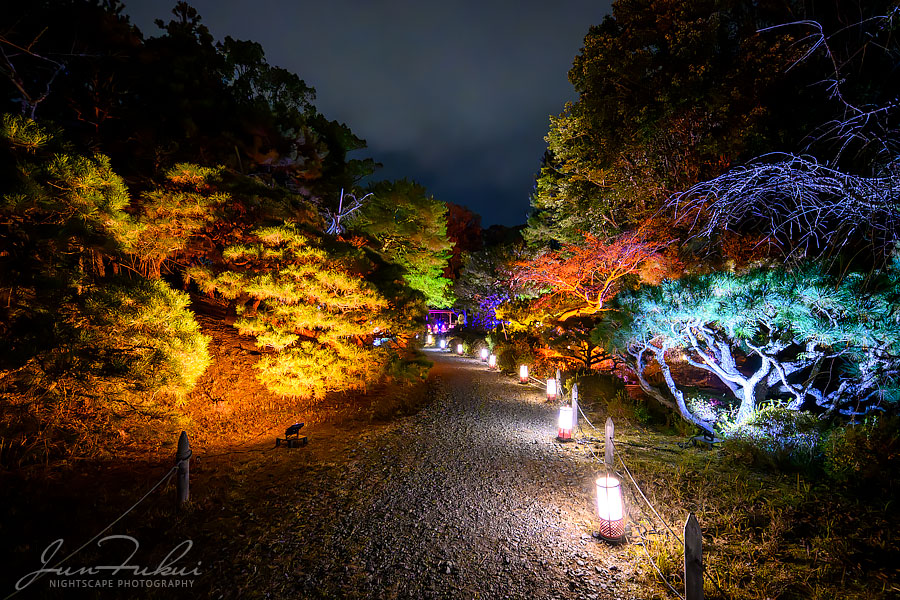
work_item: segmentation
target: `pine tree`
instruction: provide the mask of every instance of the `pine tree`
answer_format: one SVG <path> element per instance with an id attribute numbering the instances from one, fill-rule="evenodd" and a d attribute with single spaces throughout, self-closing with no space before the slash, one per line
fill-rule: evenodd
<path id="1" fill-rule="evenodd" d="M 316 245 L 293 224 L 256 229 L 249 243 L 227 247 L 222 254 L 227 269 L 217 274 L 206 268 L 193 268 L 189 275 L 208 292 L 215 292 L 237 303 L 238 320 L 234 324 L 241 334 L 255 337 L 257 346 L 266 352 L 259 364 L 259 379 L 273 392 L 287 396 L 320 398 L 328 391 L 365 388 L 381 376 L 390 357 L 388 351 L 371 345 L 376 337 L 391 331 L 392 323 L 387 314 L 389 303 L 362 275 L 354 272 Z"/>
<path id="2" fill-rule="evenodd" d="M 123 268 L 147 227 L 127 213 L 131 199 L 127 189 L 104 155 L 85 156 L 74 151 L 45 129 L 20 117 L 3 117 L 0 137 L 7 160 L 5 177 L 11 184 L 0 200 L 0 292 L 4 299 L 0 315 L 0 396 L 3 436 L 26 443 L 30 435 L 41 435 L 48 449 L 61 437 L 77 440 L 74 445 L 93 444 L 106 435 L 129 428 L 125 421 L 166 413 L 166 400 L 189 391 L 208 365 L 207 338 L 201 335 L 186 294 L 173 290 L 162 280 L 148 281 Z M 76 449 L 67 444 L 65 452 Z"/>

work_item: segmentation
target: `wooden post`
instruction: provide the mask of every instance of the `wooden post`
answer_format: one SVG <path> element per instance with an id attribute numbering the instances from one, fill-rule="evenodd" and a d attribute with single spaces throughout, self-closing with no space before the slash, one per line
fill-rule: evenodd
<path id="1" fill-rule="evenodd" d="M 176 478 L 177 506 L 179 509 L 188 501 L 190 496 L 189 483 L 189 466 L 192 453 L 186 431 L 182 431 L 179 437 L 176 458 L 177 473 Z"/>
<path id="2" fill-rule="evenodd" d="M 577 428 L 579 417 L 578 392 L 577 383 L 573 385 L 572 393 L 573 425 L 573 433 Z"/>
<path id="3" fill-rule="evenodd" d="M 614 449 L 613 447 L 614 425 L 610 416 L 605 423 L 605 462 L 608 468 L 612 469 L 614 466 Z"/>
<path id="4" fill-rule="evenodd" d="M 703 600 L 704 596 L 703 582 L 702 537 L 700 526 L 695 516 L 692 512 L 686 521 L 684 529 L 684 544 L 685 600 Z"/>

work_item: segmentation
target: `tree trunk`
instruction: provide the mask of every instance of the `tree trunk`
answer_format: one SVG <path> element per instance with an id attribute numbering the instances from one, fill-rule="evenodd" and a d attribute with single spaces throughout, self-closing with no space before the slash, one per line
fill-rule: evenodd
<path id="1" fill-rule="evenodd" d="M 762 358 L 762 362 L 759 368 L 751 377 L 747 378 L 741 387 L 740 405 L 737 416 L 737 423 L 742 424 L 752 417 L 758 404 L 765 399 L 769 388 L 768 383 L 768 376 L 772 369 L 772 362 L 766 358 Z"/>
<path id="2" fill-rule="evenodd" d="M 665 360 L 665 352 L 667 348 L 664 346 L 660 348 L 653 346 L 653 350 L 665 381 L 675 399 L 678 411 L 683 419 L 705 430 L 711 430 L 712 428 L 710 424 L 699 419 L 692 414 L 686 405 L 683 392 L 679 389 L 672 375 L 669 367 Z"/>

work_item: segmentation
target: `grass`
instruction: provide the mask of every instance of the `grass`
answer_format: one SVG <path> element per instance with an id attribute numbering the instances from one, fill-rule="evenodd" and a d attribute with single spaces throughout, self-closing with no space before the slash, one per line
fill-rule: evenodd
<path id="1" fill-rule="evenodd" d="M 842 598 L 888 599 L 900 597 L 900 541 L 897 536 L 900 519 L 892 509 L 893 499 L 889 489 L 836 484 L 822 472 L 779 471 L 754 465 L 746 453 L 726 449 L 681 448 L 687 437 L 668 426 L 640 424 L 644 417 L 625 397 L 615 397 L 608 403 L 598 402 L 590 414 L 595 425 L 614 412 L 616 425 L 616 447 L 642 491 L 679 538 L 689 513 L 695 513 L 702 527 L 705 570 L 705 598 L 712 600 L 806 600 Z M 683 546 L 648 508 L 623 472 L 632 533 L 628 551 L 642 566 L 642 583 L 650 590 L 648 598 L 674 598 L 647 558 L 645 549 L 663 576 L 675 589 L 683 590 Z M 595 452 L 603 452 L 602 443 L 596 443 Z"/>

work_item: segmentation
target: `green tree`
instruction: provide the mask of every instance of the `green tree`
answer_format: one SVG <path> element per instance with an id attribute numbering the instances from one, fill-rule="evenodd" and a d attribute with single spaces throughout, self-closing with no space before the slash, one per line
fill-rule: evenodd
<path id="1" fill-rule="evenodd" d="M 195 235 L 209 222 L 215 218 L 213 209 L 229 199 L 226 194 L 212 190 L 211 184 L 222 170 L 181 163 L 166 171 L 164 184 L 141 195 L 136 210 L 141 229 L 130 249 L 130 253 L 135 259 L 135 267 L 148 277 L 159 277 L 165 261 L 184 249 Z"/>
<path id="2" fill-rule="evenodd" d="M 389 260 L 406 269 L 404 279 L 409 286 L 423 294 L 429 307 L 447 308 L 453 304 L 450 279 L 442 276 L 450 258 L 452 245 L 447 236 L 447 205 L 427 195 L 425 187 L 406 180 L 392 182 L 382 181 L 371 185 L 367 190 L 371 195 L 361 209 L 354 213 L 349 224 L 349 229 L 369 236 L 378 242 L 378 250 Z"/>
<path id="3" fill-rule="evenodd" d="M 457 304 L 469 315 L 471 323 L 487 331 L 493 329 L 500 324 L 497 318 L 496 311 L 501 304 L 511 300 L 524 291 L 514 277 L 516 270 L 515 264 L 533 256 L 527 249 L 519 236 L 515 240 L 489 246 L 481 250 L 469 253 L 463 255 L 463 267 L 454 285 L 454 293 L 457 299 Z"/>
<path id="4" fill-rule="evenodd" d="M 707 0 L 686 3 L 678 0 L 620 0 L 614 3 L 612 15 L 590 30 L 568 76 L 580 98 L 551 120 L 547 149 L 532 201 L 534 209 L 525 237 L 536 244 L 557 241 L 575 243 L 585 231 L 603 238 L 630 229 L 657 211 L 663 199 L 701 180 L 718 174 L 732 164 L 777 147 L 794 146 L 820 121 L 820 106 L 808 101 L 813 93 L 806 63 L 787 71 L 805 51 L 786 29 L 759 33 L 760 28 L 796 19 L 798 4 L 790 1 L 761 4 L 744 0 Z"/>

